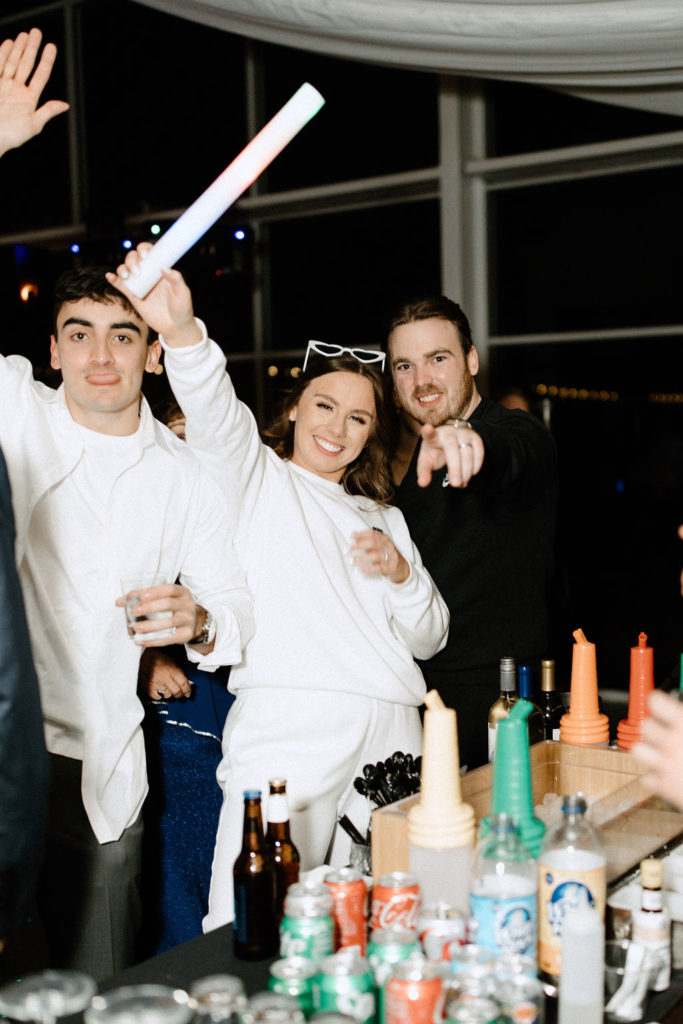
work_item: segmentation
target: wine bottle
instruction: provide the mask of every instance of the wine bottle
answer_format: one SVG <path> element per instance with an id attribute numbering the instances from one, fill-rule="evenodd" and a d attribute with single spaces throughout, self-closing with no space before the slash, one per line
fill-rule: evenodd
<path id="1" fill-rule="evenodd" d="M 544 718 L 545 738 L 551 740 L 559 740 L 560 721 L 566 710 L 563 701 L 556 691 L 555 686 L 555 663 L 553 659 L 543 659 L 541 663 L 541 688 L 537 702 Z"/>
<path id="2" fill-rule="evenodd" d="M 545 740 L 545 724 L 543 715 L 537 704 L 533 701 L 532 690 L 532 670 L 530 664 L 519 664 L 517 681 L 518 687 L 518 697 L 523 698 L 532 704 L 532 709 L 527 718 L 527 723 L 530 745 L 540 742 Z"/>
<path id="3" fill-rule="evenodd" d="M 516 686 L 516 668 L 515 659 L 511 657 L 500 658 L 500 695 L 490 708 L 488 719 L 488 760 L 492 761 L 495 753 L 498 723 L 507 717 L 517 697 Z"/>

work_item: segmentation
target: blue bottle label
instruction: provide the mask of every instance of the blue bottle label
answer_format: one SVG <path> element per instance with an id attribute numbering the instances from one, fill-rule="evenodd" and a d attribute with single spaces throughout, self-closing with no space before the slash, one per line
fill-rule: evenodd
<path id="1" fill-rule="evenodd" d="M 528 895 L 521 895 L 510 897 L 498 897 L 472 893 L 470 897 L 470 908 L 477 925 L 476 938 L 477 944 L 491 950 L 496 956 L 520 954 L 536 958 L 537 950 L 537 899 L 535 892 Z"/>

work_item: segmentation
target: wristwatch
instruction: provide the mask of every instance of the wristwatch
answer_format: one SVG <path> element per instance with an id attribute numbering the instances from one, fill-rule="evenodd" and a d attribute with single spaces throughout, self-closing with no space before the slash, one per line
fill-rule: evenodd
<path id="1" fill-rule="evenodd" d="M 191 645 L 210 645 L 214 640 L 216 633 L 216 623 L 210 611 L 205 609 L 205 618 L 202 630 L 187 642 Z"/>

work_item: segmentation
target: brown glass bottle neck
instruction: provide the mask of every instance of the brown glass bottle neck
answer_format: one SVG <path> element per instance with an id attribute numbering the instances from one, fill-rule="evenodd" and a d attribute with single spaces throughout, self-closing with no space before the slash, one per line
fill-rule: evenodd
<path id="1" fill-rule="evenodd" d="M 245 803 L 245 810 L 243 832 L 243 846 L 253 850 L 258 850 L 263 846 L 264 840 L 263 826 L 260 801 L 250 800 Z"/>

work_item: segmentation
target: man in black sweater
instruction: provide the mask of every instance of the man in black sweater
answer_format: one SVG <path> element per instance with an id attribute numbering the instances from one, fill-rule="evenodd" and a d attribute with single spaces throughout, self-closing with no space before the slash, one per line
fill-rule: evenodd
<path id="1" fill-rule="evenodd" d="M 479 364 L 467 318 L 457 304 L 440 295 L 403 306 L 390 321 L 388 352 L 400 422 L 392 469 L 397 490 L 394 502 L 403 512 L 417 547 L 451 611 L 451 625 L 447 648 L 421 666 L 429 687 L 436 687 L 445 703 L 457 710 L 461 765 L 473 768 L 487 760 L 487 712 L 499 693 L 499 658 L 512 656 L 519 662 L 534 662 L 547 655 L 548 589 L 552 570 L 557 484 L 555 443 L 546 428 L 530 413 L 506 410 L 480 395 L 475 382 Z"/>

